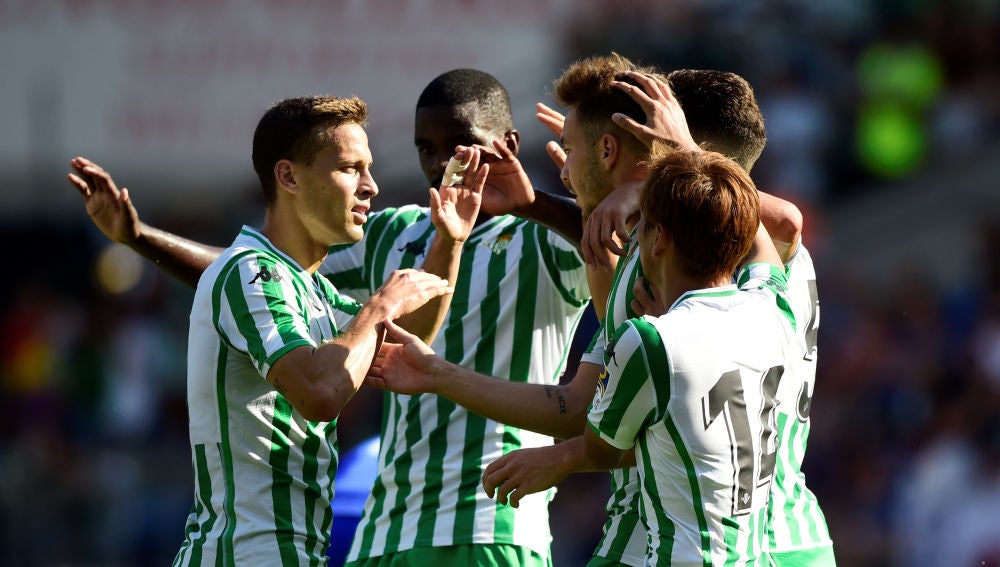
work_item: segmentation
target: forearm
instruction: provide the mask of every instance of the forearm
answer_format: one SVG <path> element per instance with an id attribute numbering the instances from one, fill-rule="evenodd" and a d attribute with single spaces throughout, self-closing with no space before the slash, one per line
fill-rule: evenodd
<path id="1" fill-rule="evenodd" d="M 217 258 L 222 249 L 205 245 L 142 223 L 139 237 L 125 244 L 180 281 L 195 288 L 201 275 L 211 262 Z"/>
<path id="2" fill-rule="evenodd" d="M 447 314 L 453 294 L 449 293 L 432 299 L 420 308 L 409 314 L 399 318 L 396 322 L 406 330 L 420 338 L 424 343 L 429 344 L 433 341 Z M 448 285 L 454 287 L 457 280 L 463 242 L 444 238 L 437 234 L 433 239 L 426 256 L 422 269 L 426 272 L 436 275 L 448 281 Z"/>
<path id="3" fill-rule="evenodd" d="M 741 263 L 741 267 L 757 262 L 765 262 L 771 264 L 784 271 L 783 263 L 769 233 L 763 223 L 760 223 L 750 250 L 745 260 Z"/>
<path id="4" fill-rule="evenodd" d="M 542 191 L 535 191 L 533 202 L 529 205 L 522 207 L 514 213 L 518 216 L 541 225 L 555 232 L 579 249 L 583 234 L 582 211 L 573 200 Z"/>
<path id="5" fill-rule="evenodd" d="M 760 217 L 782 261 L 787 262 L 792 256 L 797 248 L 803 227 L 803 219 L 801 211 L 793 203 L 758 190 L 760 202 Z"/>
<path id="6" fill-rule="evenodd" d="M 504 380 L 479 374 L 460 366 L 440 360 L 436 375 L 434 392 L 480 415 L 508 425 L 560 438 L 567 438 L 579 435 L 585 423 L 587 402 L 569 386 L 533 384 Z"/>

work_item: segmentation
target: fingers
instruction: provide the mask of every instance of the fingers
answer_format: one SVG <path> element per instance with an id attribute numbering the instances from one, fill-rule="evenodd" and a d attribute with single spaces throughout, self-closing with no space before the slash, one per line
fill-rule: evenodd
<path id="1" fill-rule="evenodd" d="M 483 192 L 490 168 L 489 164 L 483 163 L 476 171 L 476 175 L 472 185 L 469 189 L 474 193 L 480 194 Z"/>
<path id="2" fill-rule="evenodd" d="M 536 119 L 550 130 L 556 137 L 561 137 L 565 118 L 560 112 L 542 103 L 536 103 Z"/>
<path id="3" fill-rule="evenodd" d="M 550 158 L 558 169 L 561 171 L 565 165 L 566 155 L 560 144 L 554 141 L 550 141 L 546 143 L 545 149 Z"/>
<path id="4" fill-rule="evenodd" d="M 632 310 L 638 315 L 660 316 L 666 312 L 666 308 L 661 302 L 658 296 L 655 287 L 651 286 L 646 278 L 640 277 L 635 280 L 633 287 L 633 299 L 630 303 Z"/>
<path id="5" fill-rule="evenodd" d="M 439 211 L 442 207 L 442 203 L 439 191 L 433 187 L 429 187 L 429 200 L 430 208 L 435 211 Z"/>
<path id="6" fill-rule="evenodd" d="M 649 146 L 651 142 L 651 133 L 648 128 L 640 124 L 633 119 L 622 113 L 613 113 L 612 120 L 617 124 L 646 145 Z"/>
<path id="7" fill-rule="evenodd" d="M 621 243 L 626 244 L 632 240 L 628 230 L 628 226 L 632 226 L 638 221 L 639 213 L 634 213 L 620 222 L 615 222 L 614 229 L 616 235 Z M 623 248 L 622 251 L 619 255 L 624 255 L 625 251 Z"/>
<path id="8" fill-rule="evenodd" d="M 494 149 L 503 161 L 512 161 L 516 160 L 516 157 L 507 145 L 502 140 L 496 139 L 492 141 L 492 145 Z"/>
<path id="9" fill-rule="evenodd" d="M 74 173 L 67 174 L 67 178 L 71 184 L 75 186 L 79 193 L 86 199 L 90 197 L 91 193 L 89 186 L 83 179 Z"/>

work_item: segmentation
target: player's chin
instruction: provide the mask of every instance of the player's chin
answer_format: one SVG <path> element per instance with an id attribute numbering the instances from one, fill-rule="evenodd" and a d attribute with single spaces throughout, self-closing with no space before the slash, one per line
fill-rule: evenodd
<path id="1" fill-rule="evenodd" d="M 364 235 L 363 224 L 352 224 L 346 228 L 346 235 L 347 239 L 351 242 L 357 242 L 361 240 Z"/>

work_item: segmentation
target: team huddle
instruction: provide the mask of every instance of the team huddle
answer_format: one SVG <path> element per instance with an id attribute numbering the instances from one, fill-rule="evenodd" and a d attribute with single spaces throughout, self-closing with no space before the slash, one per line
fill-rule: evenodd
<path id="1" fill-rule="evenodd" d="M 730 565 L 835 566 L 833 548 L 822 512 L 800 469 L 808 441 L 819 315 L 815 270 L 802 240 L 802 217 L 795 205 L 756 189 L 748 174 L 767 141 L 764 122 L 749 83 L 734 73 L 706 70 L 660 71 L 613 54 L 574 61 L 552 85 L 558 110 L 539 103 L 537 117 L 559 139 L 545 146 L 573 200 L 535 190 L 517 157 L 521 142 L 505 88 L 488 73 L 464 68 L 441 74 L 425 88 L 416 104 L 414 140 L 429 189 L 429 204 L 375 210 L 376 185 L 366 131 L 367 107 L 361 99 L 318 96 L 280 100 L 263 115 L 254 134 L 252 159 L 266 199 L 262 227 L 245 226 L 226 250 L 206 246 L 142 224 L 127 192 L 93 161 L 75 157 L 69 179 L 81 193 L 93 222 L 112 240 L 126 244 L 196 288 L 189 331 L 188 402 L 195 498 L 174 565 L 321 565 L 327 562 L 338 455 L 336 427 L 340 411 L 363 384 L 385 390 L 377 474 L 346 560 L 352 566 L 552 565 L 548 507 L 557 484 L 573 472 L 609 470 L 612 489 L 601 539 L 588 565 Z M 571 379 L 560 384 L 576 327 L 591 302 L 602 323 Z M 464 164 L 464 177 L 443 185 L 442 176 L 450 159 Z"/>

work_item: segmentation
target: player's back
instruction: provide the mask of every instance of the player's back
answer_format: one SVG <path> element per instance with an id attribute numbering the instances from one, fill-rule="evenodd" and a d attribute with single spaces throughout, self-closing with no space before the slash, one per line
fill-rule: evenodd
<path id="1" fill-rule="evenodd" d="M 652 542 L 649 553 L 661 559 L 664 554 L 671 556 L 671 565 L 701 565 L 707 555 L 718 565 L 734 559 L 753 560 L 764 552 L 766 510 L 777 442 L 774 420 L 774 399 L 793 340 L 791 322 L 776 308 L 774 296 L 765 290 L 738 291 L 735 286 L 685 293 L 665 316 L 651 321 L 662 341 L 664 371 L 651 362 L 658 403 L 636 457 L 642 480 L 643 504 Z"/>

